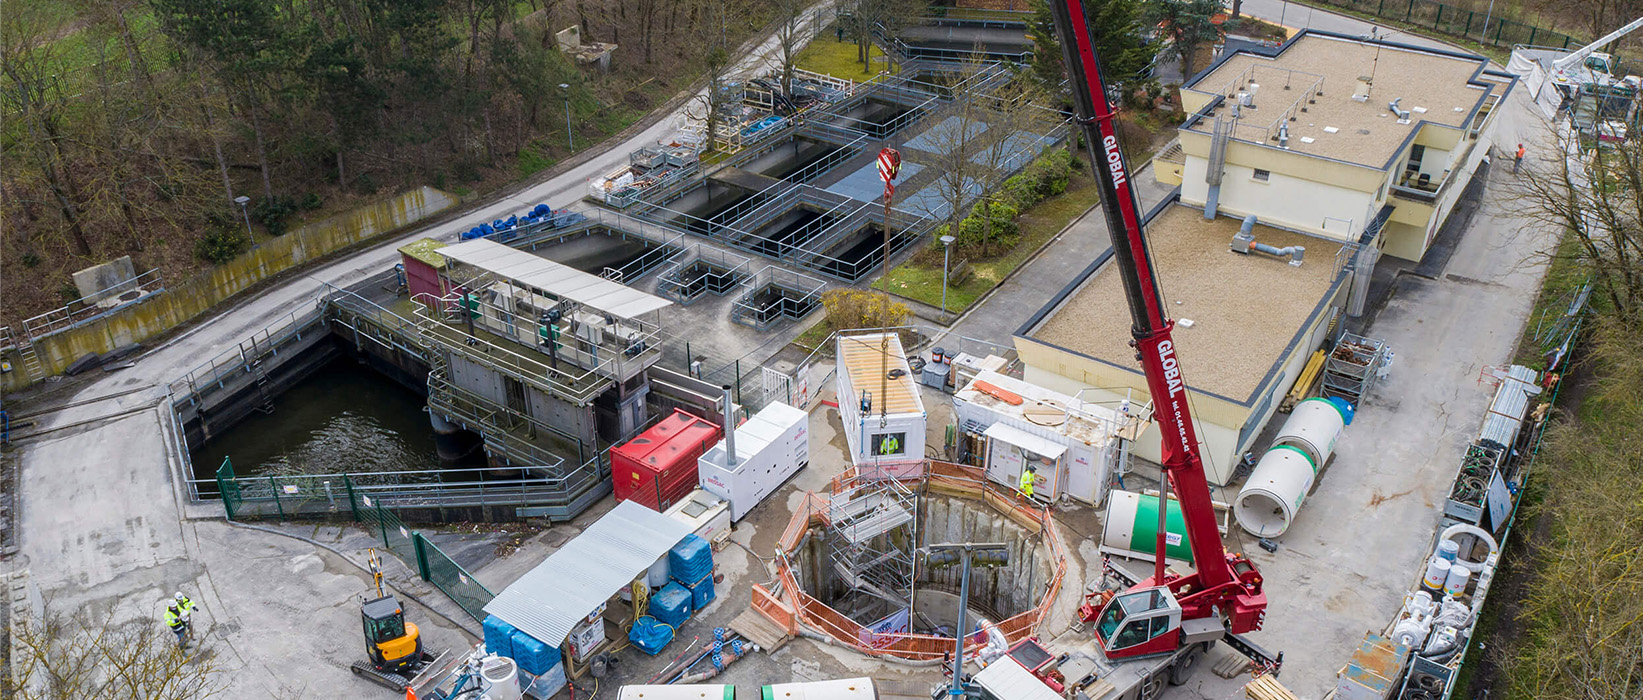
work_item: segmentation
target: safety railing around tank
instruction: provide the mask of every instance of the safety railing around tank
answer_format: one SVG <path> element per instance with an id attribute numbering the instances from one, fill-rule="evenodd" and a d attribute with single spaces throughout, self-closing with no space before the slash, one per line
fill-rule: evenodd
<path id="1" fill-rule="evenodd" d="M 735 227 L 738 220 L 796 189 L 801 185 L 797 183 L 783 180 L 773 183 L 755 194 L 745 197 L 729 207 L 702 220 L 710 225 Z"/>
<path id="2" fill-rule="evenodd" d="M 579 464 L 598 451 L 578 437 L 532 417 L 528 412 L 509 409 L 493 400 L 463 388 L 450 381 L 443 369 L 430 371 L 427 381 L 429 406 L 456 421 L 477 424 L 468 428 L 500 443 L 496 447 L 510 451 L 508 463 L 515 465 L 528 465 L 553 471 L 566 463 Z M 551 441 L 563 443 L 575 455 L 560 455 L 531 442 L 532 437 L 543 435 Z"/>
<path id="3" fill-rule="evenodd" d="M 56 309 L 25 319 L 21 325 L 22 332 L 31 340 L 56 333 L 138 302 L 165 290 L 159 268 L 154 268 L 125 281 L 82 297 Z"/>
<path id="4" fill-rule="evenodd" d="M 774 220 L 789 213 L 800 205 L 808 205 L 828 212 L 823 216 L 836 215 L 833 211 L 844 204 L 856 201 L 849 198 L 804 185 L 791 185 L 771 194 L 760 204 L 735 219 L 726 221 L 723 225 L 735 230 L 745 232 L 758 230 Z M 776 188 L 772 186 L 767 192 Z"/>
<path id="5" fill-rule="evenodd" d="M 723 295 L 739 287 L 742 281 L 752 274 L 750 258 L 714 248 L 699 243 L 682 249 L 670 259 L 669 266 L 658 278 L 657 292 L 682 305 L 688 305 L 704 294 Z M 710 276 L 718 279 L 711 281 L 703 279 Z"/>
<path id="6" fill-rule="evenodd" d="M 518 317 L 514 311 L 474 295 L 465 297 L 470 308 L 464 307 L 465 295 L 438 297 L 419 295 L 415 311 L 419 333 L 425 342 L 493 370 L 498 371 L 549 391 L 574 403 L 586 403 L 605 390 L 611 381 L 625 380 L 655 361 L 659 355 L 657 327 L 649 324 L 631 329 L 632 335 L 608 339 L 601 328 L 585 332 L 566 329 L 547 334 L 536 317 Z M 473 328 L 484 333 L 468 333 L 466 315 L 474 314 Z"/>
<path id="7" fill-rule="evenodd" d="M 233 378 L 250 374 L 263 357 L 276 354 L 289 344 L 302 340 L 307 332 L 325 332 L 314 327 L 324 325 L 324 315 L 321 306 L 292 311 L 239 343 L 233 348 L 225 350 L 168 384 L 168 391 L 175 405 L 186 402 L 198 402 L 197 393 L 221 388 Z"/>
<path id="8" fill-rule="evenodd" d="M 812 525 L 825 524 L 829 498 L 825 494 L 805 494 L 782 536 L 775 560 L 777 590 L 763 584 L 755 584 L 754 608 L 791 633 L 797 633 L 799 625 L 831 638 L 837 644 L 871 656 L 887 656 L 916 661 L 931 661 L 947 658 L 954 646 L 951 637 L 907 633 L 873 634 L 857 622 L 809 594 L 800 585 L 792 557 Z M 969 497 L 983 500 L 1023 527 L 1036 528 L 1056 565 L 1037 605 L 998 623 L 997 627 L 1011 643 L 1034 635 L 1048 616 L 1058 595 L 1066 573 L 1066 552 L 1048 512 L 1024 501 L 1018 494 L 990 482 L 979 469 L 928 459 L 915 479 L 919 481 L 939 481 Z M 789 620 L 758 601 L 778 600 L 793 613 Z M 969 642 L 966 652 L 979 651 L 985 642 Z"/>
<path id="9" fill-rule="evenodd" d="M 412 320 L 354 292 L 328 283 L 323 283 L 322 312 L 327 319 L 356 332 L 356 346 L 367 340 L 379 343 L 387 349 L 402 351 L 422 361 L 427 362 L 426 349 L 416 343 L 418 336 L 416 326 Z"/>
<path id="10" fill-rule="evenodd" d="M 822 280 L 773 266 L 767 266 L 743 284 L 743 292 L 732 307 L 732 321 L 763 330 L 781 320 L 798 320 L 820 305 L 820 298 L 827 285 Z"/>

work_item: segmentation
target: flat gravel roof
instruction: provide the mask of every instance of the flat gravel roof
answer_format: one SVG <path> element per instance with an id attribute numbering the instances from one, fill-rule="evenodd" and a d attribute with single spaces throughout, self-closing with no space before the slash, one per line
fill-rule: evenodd
<path id="1" fill-rule="evenodd" d="M 1255 390 L 1330 289 L 1335 277 L 1335 257 L 1344 244 L 1256 224 L 1255 241 L 1276 247 L 1305 246 L 1304 263 L 1296 268 L 1283 259 L 1256 253 L 1246 255 L 1230 251 L 1230 243 L 1242 220 L 1225 216 L 1206 222 L 1200 209 L 1172 204 L 1151 221 L 1146 231 L 1170 316 L 1178 321 L 1174 337 L 1189 387 L 1243 402 Z M 1131 320 L 1115 266 L 1111 261 L 1097 270 L 1034 330 L 1029 337 L 1139 372 L 1133 349 L 1129 347 Z M 1181 327 L 1181 319 L 1191 319 L 1192 327 Z"/>

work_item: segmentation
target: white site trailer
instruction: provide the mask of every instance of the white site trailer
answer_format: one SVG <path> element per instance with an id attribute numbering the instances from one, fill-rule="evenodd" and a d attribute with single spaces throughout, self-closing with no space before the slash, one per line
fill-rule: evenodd
<path id="1" fill-rule="evenodd" d="M 809 462 L 808 414 L 802 410 L 779 402 L 773 402 L 736 428 L 732 434 L 700 457 L 698 465 L 701 488 L 730 502 L 731 521 L 739 521 L 756 505 L 776 490 Z"/>
<path id="2" fill-rule="evenodd" d="M 840 335 L 837 340 L 836 394 L 843 426 L 853 465 L 865 472 L 881 475 L 899 475 L 921 463 L 925 456 L 927 416 L 898 333 L 890 332 Z"/>
<path id="3" fill-rule="evenodd" d="M 1035 497 L 1053 501 L 1066 495 L 1096 506 L 1102 502 L 1115 470 L 1120 469 L 1128 453 L 1126 436 L 1135 436 L 1139 420 L 1114 408 L 1087 403 L 1011 377 L 994 372 L 983 372 L 953 395 L 954 417 L 959 430 L 985 438 L 984 466 L 989 480 L 1016 489 L 1024 466 L 1036 465 Z"/>

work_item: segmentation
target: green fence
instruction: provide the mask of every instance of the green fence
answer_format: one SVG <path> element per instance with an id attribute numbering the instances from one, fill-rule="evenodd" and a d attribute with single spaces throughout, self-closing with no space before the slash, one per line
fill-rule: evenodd
<path id="1" fill-rule="evenodd" d="M 1441 33 L 1464 38 L 1486 45 L 1507 49 L 1519 44 L 1552 48 L 1571 49 L 1584 45 L 1585 41 L 1562 33 L 1495 16 L 1430 0 L 1315 0 L 1320 4 L 1338 7 L 1431 29 Z"/>
<path id="2" fill-rule="evenodd" d="M 422 578 L 432 583 L 442 591 L 476 620 L 482 620 L 486 616 L 482 608 L 496 596 L 467 571 L 418 532 L 414 535 Z"/>
<path id="3" fill-rule="evenodd" d="M 300 476 L 236 477 L 230 459 L 226 457 L 216 473 L 216 481 L 228 520 L 276 516 L 283 519 L 297 515 L 331 514 L 348 517 L 362 524 L 389 551 L 417 573 L 422 580 L 432 583 L 477 621 L 484 618 L 483 606 L 495 597 L 477 579 L 421 534 L 412 529 L 392 510 L 384 506 L 379 497 L 355 489 L 350 475 Z"/>

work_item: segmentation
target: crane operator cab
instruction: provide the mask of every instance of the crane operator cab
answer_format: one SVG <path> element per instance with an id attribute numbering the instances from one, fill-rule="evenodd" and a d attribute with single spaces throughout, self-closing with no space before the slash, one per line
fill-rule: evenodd
<path id="1" fill-rule="evenodd" d="M 1109 658 L 1128 658 L 1173 652 L 1178 648 L 1182 622 L 1182 608 L 1167 585 L 1117 594 L 1107 604 L 1097 618 L 1095 629 L 1099 644 Z"/>
<path id="2" fill-rule="evenodd" d="M 405 621 L 402 608 L 391 594 L 363 602 L 361 610 L 364 633 L 372 665 L 379 670 L 396 673 L 401 673 L 409 670 L 422 661 L 422 648 L 419 631 L 415 624 Z"/>

